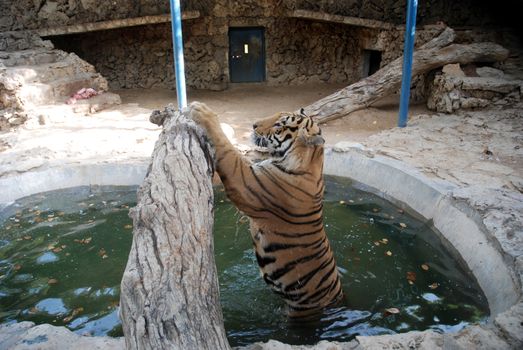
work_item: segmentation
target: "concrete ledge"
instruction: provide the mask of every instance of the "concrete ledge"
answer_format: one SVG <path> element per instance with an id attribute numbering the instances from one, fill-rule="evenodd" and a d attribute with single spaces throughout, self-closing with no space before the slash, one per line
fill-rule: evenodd
<path id="1" fill-rule="evenodd" d="M 14 176 L 0 178 L 0 188 L 2 194 L 0 198 L 0 210 L 16 200 L 33 194 L 60 189 L 82 186 L 97 185 L 115 185 L 128 186 L 141 184 L 145 176 L 147 167 L 147 163 L 120 164 L 116 163 L 108 164 L 103 163 L 101 164 L 72 165 L 66 167 L 54 168 L 38 171 L 27 172 Z"/>
<path id="2" fill-rule="evenodd" d="M 377 20 L 367 19 L 356 17 L 337 15 L 317 11 L 301 10 L 294 10 L 288 16 L 292 18 L 297 18 L 321 21 L 324 22 L 329 22 L 345 24 L 350 25 L 370 28 L 385 29 L 393 29 L 397 27 L 394 24 Z"/>
<path id="3" fill-rule="evenodd" d="M 427 220 L 432 220 L 433 226 L 463 259 L 468 268 L 472 271 L 488 300 L 492 317 L 505 311 L 515 304 L 520 297 L 519 290 L 514 272 L 506 265 L 499 247 L 476 218 L 474 208 L 467 208 L 453 199 L 452 194 L 455 186 L 447 182 L 431 180 L 415 169 L 408 166 L 404 163 L 392 159 L 379 156 L 370 156 L 356 148 L 341 151 L 327 150 L 325 156 L 325 174 L 347 177 L 370 187 L 370 191 L 401 205 L 406 205 L 413 211 Z"/>
<path id="4" fill-rule="evenodd" d="M 111 20 L 98 22 L 78 24 L 76 25 L 64 26 L 40 29 L 35 32 L 42 37 L 63 35 L 88 32 L 120 28 L 144 25 L 151 24 L 166 23 L 171 21 L 171 14 L 162 14 L 164 15 L 147 16 L 131 18 Z M 195 19 L 200 17 L 200 11 L 184 11 L 182 14 L 182 20 Z"/>

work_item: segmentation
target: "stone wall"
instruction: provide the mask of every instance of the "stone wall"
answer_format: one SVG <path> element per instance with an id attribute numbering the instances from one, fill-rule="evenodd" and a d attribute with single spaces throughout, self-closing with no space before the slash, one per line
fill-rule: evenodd
<path id="1" fill-rule="evenodd" d="M 428 108 L 437 112 L 452 113 L 459 109 L 466 109 L 483 108 L 490 105 L 496 105 L 501 106 L 515 104 L 521 100 L 523 81 L 514 78 L 514 77 L 507 75 L 502 71 L 488 66 L 477 66 L 474 64 L 469 64 L 462 68 L 459 64 L 450 64 L 443 67 L 441 71 L 437 72 L 430 86 L 427 104 Z"/>
<path id="2" fill-rule="evenodd" d="M 106 1 L 84 0 L 9 0 L 0 2 L 0 32 L 18 30 L 44 28 L 150 15 L 169 14 L 169 2 L 157 0 L 116 0 Z M 345 1 L 323 0 L 245 0 L 241 1 L 225 0 L 181 0 L 183 10 L 198 10 L 204 15 L 244 17 L 261 17 L 278 16 L 287 10 L 304 9 L 391 22 L 401 24 L 405 21 L 406 0 L 355 0 Z M 506 0 L 503 7 L 492 1 L 482 0 L 428 0 L 418 2 L 417 24 L 423 25 L 443 21 L 450 26 L 481 26 L 496 25 L 521 27 L 517 11 L 505 11 L 504 9 L 516 8 L 520 0 Z"/>
<path id="3" fill-rule="evenodd" d="M 402 54 L 403 29 L 374 29 L 291 18 L 287 15 L 294 9 L 307 9 L 400 23 L 404 20 L 405 0 L 312 1 L 308 0 L 201 0 L 184 0 L 181 5 L 184 10 L 199 10 L 200 18 L 183 21 L 184 33 L 187 85 L 192 88 L 219 90 L 226 88 L 229 82 L 228 41 L 228 27 L 243 26 L 261 26 L 265 28 L 266 48 L 266 81 L 270 85 L 322 82 L 351 84 L 363 77 L 363 49 L 380 50 L 382 54 L 381 66 L 385 65 Z M 62 36 L 50 38 L 58 48 L 75 53 L 95 66 L 110 82 L 111 88 L 174 88 L 174 80 L 170 25 L 166 23 Z M 150 15 L 169 13 L 169 2 L 156 0 L 116 0 L 108 2 L 98 2 L 91 0 L 21 0 L 0 3 L 0 31 L 44 28 Z M 431 23 L 439 20 L 466 25 L 491 21 L 485 13 L 479 13 L 482 1 L 473 7 L 470 0 L 463 2 L 427 0 L 419 5 L 418 22 Z M 417 28 L 416 45 L 420 45 L 434 36 L 438 30 Z M 426 85 L 422 76 L 414 83 L 420 87 L 413 95 L 417 99 L 423 99 Z"/>
<path id="4" fill-rule="evenodd" d="M 361 78 L 362 67 L 361 30 L 354 27 L 284 18 L 267 17 L 258 19 L 239 17 L 228 19 L 206 17 L 183 22 L 187 85 L 192 88 L 219 90 L 226 88 L 229 81 L 228 56 L 228 26 L 261 26 L 265 27 L 267 83 L 271 85 L 317 82 L 344 83 L 355 81 Z M 56 47 L 69 52 L 74 52 L 95 66 L 98 71 L 109 80 L 111 88 L 150 88 L 154 87 L 171 88 L 175 87 L 170 24 L 160 24 L 56 37 L 51 39 Z"/>
<path id="5" fill-rule="evenodd" d="M 0 2 L 0 32 L 17 30 L 36 29 L 94 22 L 116 19 L 120 19 L 169 13 L 169 1 L 153 0 L 115 0 L 107 1 L 85 0 L 20 0 L 16 1 L 8 0 Z M 214 6 L 215 0 L 201 0 L 197 1 L 187 0 L 181 0 L 183 10 L 197 10 L 205 12 Z"/>
<path id="6" fill-rule="evenodd" d="M 488 0 L 427 0 L 418 2 L 417 21 L 419 25 L 433 24 L 438 21 L 443 21 L 450 26 L 489 26 L 502 24 L 504 26 L 512 25 L 519 26 L 519 21 L 516 14 L 505 11 L 506 8 L 516 8 L 520 0 L 510 0 L 504 1 L 504 6 Z M 285 2 L 292 8 L 319 11 L 334 14 L 386 21 L 401 24 L 405 23 L 406 8 L 407 0 L 351 0 L 347 1 L 325 0 L 321 1 L 311 0 L 289 0 Z"/>

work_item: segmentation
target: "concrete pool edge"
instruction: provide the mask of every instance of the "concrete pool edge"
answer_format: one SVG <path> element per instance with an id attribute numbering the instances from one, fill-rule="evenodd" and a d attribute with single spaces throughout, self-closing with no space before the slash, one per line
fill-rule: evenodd
<path id="1" fill-rule="evenodd" d="M 520 298 L 520 287 L 516 281 L 517 277 L 513 267 L 507 266 L 499 246 L 482 225 L 474 210 L 455 200 L 451 194 L 457 187 L 450 183 L 442 181 L 429 179 L 418 171 L 399 161 L 381 156 L 370 156 L 354 148 L 342 151 L 334 149 L 326 151 L 324 174 L 346 177 L 368 186 L 370 191 L 375 193 L 384 198 L 405 204 L 426 220 L 432 220 L 433 225 L 438 231 L 456 250 L 476 278 L 485 295 L 488 299 L 491 315 L 496 315 L 506 310 Z"/>
<path id="2" fill-rule="evenodd" d="M 41 170 L 22 173 L 15 176 L 0 178 L 0 189 L 2 189 L 2 196 L 0 199 L 0 210 L 18 199 L 38 193 L 43 192 L 74 187 L 95 185 L 100 186 L 110 185 L 125 186 L 140 185 L 145 176 L 148 164 L 148 160 L 143 162 L 123 163 L 102 163 L 75 165 L 71 165 L 64 167 L 57 167 Z"/>
<path id="3" fill-rule="evenodd" d="M 488 348 L 489 344 L 498 348 L 515 348 L 523 343 L 523 337 L 520 333 L 523 305 L 520 300 L 520 287 L 516 281 L 520 275 L 511 262 L 503 258 L 503 252 L 493 236 L 482 226 L 475 209 L 457 201 L 451 194 L 457 187 L 451 183 L 429 179 L 416 169 L 394 159 L 370 154 L 357 147 L 340 148 L 326 149 L 325 174 L 350 178 L 369 187 L 372 192 L 398 203 L 403 203 L 427 220 L 432 220 L 436 229 L 456 248 L 476 277 L 488 300 L 494 322 L 487 325 L 472 325 L 455 334 L 440 334 L 433 331 L 413 332 L 387 336 L 357 337 L 357 342 L 343 343 L 331 343 L 335 348 L 376 348 L 391 348 L 396 344 L 409 344 L 413 342 L 430 346 L 442 347 L 449 341 L 465 346 L 475 347 L 479 341 Z M 91 185 L 136 185 L 141 183 L 147 170 L 148 160 L 129 163 L 101 163 L 69 166 L 24 173 L 0 179 L 0 188 L 3 192 L 0 201 L 0 209 L 17 199 L 33 194 L 63 188 Z M 32 329 L 38 329 L 40 333 L 46 326 L 67 331 L 64 327 L 56 327 L 49 325 L 32 326 L 23 331 L 18 330 L 16 336 L 26 344 Z M 0 345 L 5 344 L 2 339 L 9 338 L 16 325 L 0 326 Z M 271 341 L 264 344 L 253 344 L 258 349 L 274 349 L 273 345 L 281 344 L 281 349 L 290 347 L 279 342 Z M 451 232 L 468 232 L 466 239 L 458 237 Z M 106 337 L 82 337 L 98 341 Z M 113 343 L 117 348 L 124 345 L 120 338 L 120 343 Z M 488 260 L 480 259 L 486 254 L 490 256 Z M 477 244 L 471 247 L 470 240 Z M 63 333 L 54 330 L 53 334 Z M 523 260 L 518 266 L 523 267 Z"/>

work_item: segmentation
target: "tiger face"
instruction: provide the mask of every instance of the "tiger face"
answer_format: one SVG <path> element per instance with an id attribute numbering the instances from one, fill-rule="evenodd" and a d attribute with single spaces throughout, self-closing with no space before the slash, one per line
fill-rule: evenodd
<path id="1" fill-rule="evenodd" d="M 315 139 L 314 144 L 318 144 L 318 140 L 324 141 L 321 137 L 321 130 L 311 117 L 307 116 L 302 111 L 298 113 L 286 112 L 281 112 L 257 122 L 253 126 L 253 141 L 256 146 L 266 148 L 274 156 L 284 156 L 291 148 L 298 137 L 302 136 L 307 139 Z"/>

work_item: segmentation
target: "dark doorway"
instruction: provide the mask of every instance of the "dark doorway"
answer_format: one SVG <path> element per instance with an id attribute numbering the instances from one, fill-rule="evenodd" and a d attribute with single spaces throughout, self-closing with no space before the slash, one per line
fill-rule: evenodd
<path id="1" fill-rule="evenodd" d="M 373 50 L 364 50 L 363 53 L 363 78 L 367 77 L 373 74 L 380 69 L 382 55 L 381 51 Z"/>
<path id="2" fill-rule="evenodd" d="M 229 49 L 230 77 L 231 82 L 260 82 L 265 80 L 265 52 L 264 29 L 257 27 L 250 27 L 246 28 L 229 28 Z"/>

